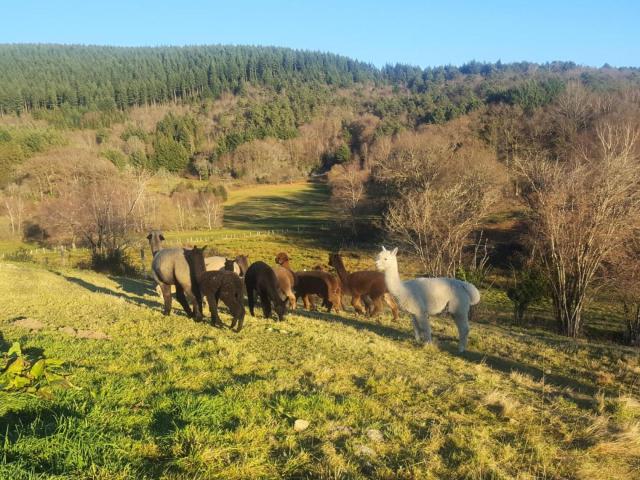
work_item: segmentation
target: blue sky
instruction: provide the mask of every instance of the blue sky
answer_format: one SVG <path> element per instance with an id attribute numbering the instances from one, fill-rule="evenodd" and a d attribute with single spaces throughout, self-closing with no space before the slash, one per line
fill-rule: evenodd
<path id="1" fill-rule="evenodd" d="M 460 64 L 473 59 L 481 61 L 532 61 L 571 60 L 581 64 L 599 66 L 607 62 L 615 66 L 640 66 L 640 0 L 578 1 L 571 0 L 505 1 L 437 1 L 398 0 L 394 1 L 328 0 L 322 2 L 231 0 L 222 2 L 210 0 L 128 0 L 95 1 L 91 0 L 2 0 L 0 20 L 0 43 L 68 43 L 129 45 L 235 44 L 272 45 L 339 53 L 378 65 L 398 62 L 422 65 Z"/>

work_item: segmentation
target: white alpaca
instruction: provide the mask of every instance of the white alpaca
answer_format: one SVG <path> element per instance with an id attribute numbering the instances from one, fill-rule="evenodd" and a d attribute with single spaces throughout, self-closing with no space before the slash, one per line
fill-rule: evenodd
<path id="1" fill-rule="evenodd" d="M 456 323 L 459 334 L 459 351 L 463 352 L 466 347 L 469 331 L 468 315 L 470 307 L 480 302 L 480 294 L 475 286 L 467 282 L 450 278 L 420 278 L 404 281 L 400 280 L 396 256 L 398 249 L 389 252 L 383 247 L 375 263 L 378 270 L 384 272 L 386 285 L 389 291 L 396 299 L 400 308 L 412 315 L 412 319 L 415 337 L 417 342 L 432 342 L 429 316 L 447 313 L 452 315 Z"/>

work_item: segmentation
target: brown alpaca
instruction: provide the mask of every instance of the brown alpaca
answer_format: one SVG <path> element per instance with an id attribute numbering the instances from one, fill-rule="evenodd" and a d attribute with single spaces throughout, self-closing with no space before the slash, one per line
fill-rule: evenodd
<path id="1" fill-rule="evenodd" d="M 339 254 L 329 254 L 329 265 L 335 268 L 342 284 L 342 288 L 343 292 L 351 295 L 352 299 L 351 303 L 357 313 L 364 314 L 367 310 L 370 316 L 374 316 L 381 312 L 383 308 L 383 301 L 387 303 L 392 312 L 394 320 L 398 320 L 398 306 L 388 292 L 385 282 L 384 273 L 375 271 L 360 271 L 351 273 L 347 272 L 341 257 Z M 372 302 L 372 307 L 366 309 L 362 304 L 363 297 L 369 296 Z"/>
<path id="2" fill-rule="evenodd" d="M 286 253 L 281 252 L 276 255 L 275 260 L 276 265 L 273 269 L 276 275 L 280 289 L 289 300 L 290 309 L 295 309 L 296 305 L 296 297 L 293 292 L 294 286 L 296 282 L 295 274 L 291 270 L 289 267 L 289 258 Z"/>
<path id="3" fill-rule="evenodd" d="M 310 310 L 315 308 L 315 303 L 313 300 L 313 295 L 317 295 L 321 297 L 323 301 L 323 306 L 327 307 L 328 311 L 334 308 L 338 311 L 342 309 L 340 281 L 335 276 L 329 273 L 320 271 L 304 271 L 293 273 L 290 264 L 290 259 L 285 252 L 279 252 L 275 259 L 276 263 L 281 267 L 292 273 L 295 279 L 294 286 L 296 297 L 302 297 L 305 309 Z"/>
<path id="4" fill-rule="evenodd" d="M 335 276 L 327 272 L 317 271 L 301 271 L 296 273 L 296 279 L 295 292 L 297 297 L 302 297 L 304 305 L 307 310 L 315 309 L 315 303 L 313 299 L 313 294 L 322 298 L 322 305 L 327 308 L 328 313 L 333 307 L 338 312 L 343 309 L 341 299 L 342 293 L 339 281 Z"/>

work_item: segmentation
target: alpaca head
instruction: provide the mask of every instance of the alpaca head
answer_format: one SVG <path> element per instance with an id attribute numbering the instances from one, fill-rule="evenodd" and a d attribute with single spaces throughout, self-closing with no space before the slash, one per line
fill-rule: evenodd
<path id="1" fill-rule="evenodd" d="M 383 246 L 381 251 L 378 255 L 376 261 L 376 268 L 380 271 L 384 271 L 388 270 L 392 266 L 397 267 L 397 263 L 396 256 L 398 251 L 397 247 L 390 251 Z"/>
<path id="2" fill-rule="evenodd" d="M 276 255 L 275 259 L 275 263 L 279 265 L 282 265 L 290 261 L 290 259 L 287 254 L 288 253 L 282 252 L 281 252 Z"/>
<path id="3" fill-rule="evenodd" d="M 204 252 L 206 250 L 207 246 L 200 248 L 194 245 L 192 249 L 185 249 L 185 256 L 190 266 L 193 270 L 196 275 L 206 271 Z"/>
<path id="4" fill-rule="evenodd" d="M 152 230 L 147 236 L 152 252 L 155 255 L 162 247 L 161 242 L 165 240 L 163 233 L 159 230 Z"/>
<path id="5" fill-rule="evenodd" d="M 240 269 L 241 273 L 239 276 L 244 277 L 245 274 L 249 267 L 249 262 L 248 258 L 250 258 L 246 255 L 240 255 L 236 256 L 235 261 L 238 265 Z"/>

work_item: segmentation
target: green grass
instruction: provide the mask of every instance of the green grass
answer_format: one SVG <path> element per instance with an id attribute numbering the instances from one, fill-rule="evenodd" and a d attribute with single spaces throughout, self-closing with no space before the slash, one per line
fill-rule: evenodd
<path id="1" fill-rule="evenodd" d="M 640 470 L 640 359 L 637 351 L 606 341 L 572 341 L 552 333 L 548 306 L 541 304 L 532 310 L 533 325 L 527 328 L 511 325 L 509 301 L 496 289 L 485 290 L 472 329 L 468 353 L 456 354 L 457 335 L 451 319 L 433 319 L 435 346 L 419 347 L 414 343 L 408 317 L 395 324 L 387 314 L 377 322 L 348 312 L 337 315 L 297 311 L 283 322 L 246 315 L 244 331 L 237 333 L 188 320 L 176 307 L 169 318 L 161 316 L 161 303 L 150 281 L 106 276 L 78 269 L 0 261 L 0 350 L 19 340 L 26 350 L 64 360 L 71 381 L 83 390 L 61 390 L 51 402 L 23 394 L 0 393 L 0 479 L 53 478 L 93 479 L 406 478 L 531 479 L 535 478 L 634 479 Z M 204 235 L 200 232 L 168 233 L 169 241 L 209 240 L 224 254 L 244 253 L 272 264 L 276 252 L 289 251 L 296 269 L 326 262 L 327 250 L 322 241 L 306 240 L 295 231 L 249 237 L 254 220 L 264 226 L 270 217 L 293 228 L 299 220 L 310 227 L 325 222 L 323 204 L 326 194 L 307 184 L 236 192 L 227 208 L 237 223 L 231 228 Z M 588 312 L 588 320 L 606 330 L 607 322 L 617 322 L 612 306 L 601 302 Z M 372 252 L 359 251 L 346 258 L 349 268 L 373 268 Z M 64 327 L 106 333 L 110 340 L 81 339 L 59 331 Z M 41 321 L 45 328 L 31 333 L 13 324 L 22 317 Z M 309 428 L 299 433 L 293 429 L 296 418 L 310 421 Z"/>
<path id="2" fill-rule="evenodd" d="M 299 312 L 284 323 L 249 317 L 241 334 L 193 322 L 176 310 L 169 319 L 160 314 L 160 302 L 150 283 L 74 270 L 48 271 L 33 265 L 0 263 L 0 287 L 6 295 L 0 309 L 5 342 L 21 341 L 26 348 L 43 349 L 48 356 L 65 360 L 72 381 L 84 390 L 63 392 L 52 402 L 14 394 L 0 394 L 0 433 L 3 437 L 0 478 L 166 478 L 418 478 L 578 478 L 633 478 L 631 472 L 638 467 L 639 438 L 633 426 L 640 414 L 639 406 L 627 399 L 640 394 L 638 352 L 606 344 L 574 343 L 543 330 L 527 330 L 492 322 L 492 311 L 504 311 L 504 297 L 489 291 L 479 321 L 473 325 L 469 354 L 455 355 L 455 331 L 449 319 L 434 320 L 437 347 L 420 348 L 414 344 L 407 319 L 395 324 L 387 316 L 378 323 L 347 313 L 340 316 Z M 105 332 L 111 340 L 86 340 L 66 336 L 57 330 L 64 326 Z M 46 325 L 42 331 L 29 333 L 11 324 L 21 317 L 37 319 Z M 296 434 L 292 425 L 298 417 L 312 422 L 308 430 Z M 366 436 L 369 429 L 380 430 L 384 439 L 379 443 Z M 599 473 L 595 466 L 610 465 Z"/>

